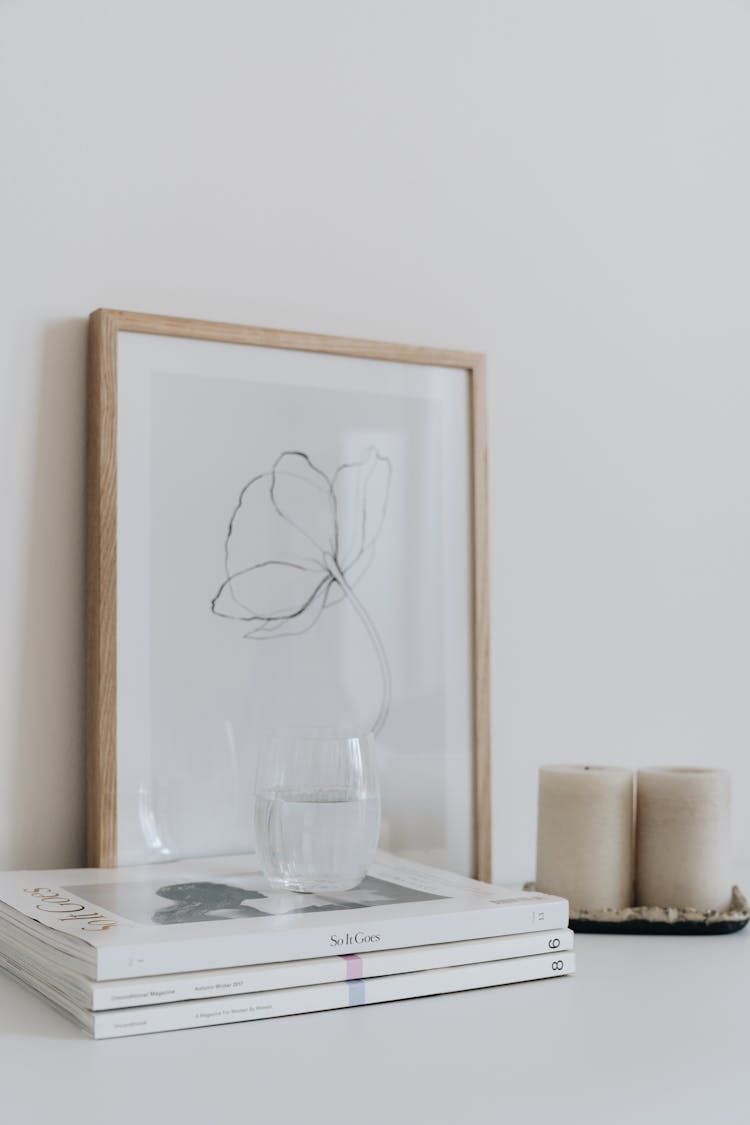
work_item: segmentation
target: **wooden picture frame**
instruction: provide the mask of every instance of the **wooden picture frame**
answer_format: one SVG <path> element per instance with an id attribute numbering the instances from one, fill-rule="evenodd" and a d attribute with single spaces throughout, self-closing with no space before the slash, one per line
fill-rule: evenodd
<path id="1" fill-rule="evenodd" d="M 468 580 L 470 675 L 470 705 L 472 712 L 471 778 L 472 830 L 470 872 L 487 881 L 491 875 L 489 644 L 487 466 L 485 359 L 481 354 L 286 331 L 106 309 L 99 309 L 89 317 L 88 429 L 87 773 L 88 793 L 88 863 L 93 866 L 115 866 L 125 861 L 118 845 L 118 668 L 124 641 L 118 638 L 118 593 L 129 572 L 125 564 L 119 567 L 119 553 L 124 549 L 120 523 L 124 476 L 140 464 L 140 459 L 118 448 L 119 427 L 124 426 L 122 348 L 136 345 L 146 350 L 158 337 L 184 349 L 189 341 L 198 341 L 204 355 L 206 344 L 241 346 L 214 353 L 229 358 L 258 355 L 301 364 L 305 356 L 344 357 L 376 363 L 356 366 L 357 372 L 383 371 L 385 363 L 395 365 L 394 374 L 434 379 L 451 394 L 457 393 L 448 372 L 464 373 L 466 405 Z M 124 470 L 121 462 L 126 455 L 132 459 Z M 138 410 L 129 407 L 131 418 L 139 417 Z"/>

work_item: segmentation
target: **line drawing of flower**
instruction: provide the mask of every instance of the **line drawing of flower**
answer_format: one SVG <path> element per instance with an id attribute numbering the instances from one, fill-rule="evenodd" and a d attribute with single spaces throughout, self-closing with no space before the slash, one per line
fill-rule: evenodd
<path id="1" fill-rule="evenodd" d="M 354 589 L 373 562 L 377 538 L 385 521 L 392 474 L 391 460 L 370 445 L 359 461 L 341 464 L 330 478 L 314 465 L 307 453 L 295 450 L 281 452 L 270 470 L 253 477 L 242 489 L 230 519 L 224 546 L 225 577 L 210 604 L 214 615 L 250 624 L 244 639 L 269 640 L 308 633 L 326 609 L 345 600 L 358 615 L 374 649 L 381 676 L 381 702 L 371 730 L 377 736 L 386 722 L 391 702 L 391 674 L 386 652 L 376 625 Z"/>

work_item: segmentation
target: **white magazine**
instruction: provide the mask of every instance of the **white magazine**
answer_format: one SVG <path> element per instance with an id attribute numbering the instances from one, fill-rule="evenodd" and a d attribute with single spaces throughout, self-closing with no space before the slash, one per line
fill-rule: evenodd
<path id="1" fill-rule="evenodd" d="M 239 996 L 164 1004 L 102 1012 L 90 1012 L 78 1006 L 49 985 L 35 981 L 0 952 L 0 966 L 8 970 L 22 983 L 49 999 L 56 1008 L 72 1018 L 94 1038 L 109 1038 L 257 1020 L 279 1016 L 315 1012 L 481 988 L 566 975 L 575 971 L 575 956 L 571 951 L 377 977 L 369 979 L 282 989 Z"/>
<path id="2" fill-rule="evenodd" d="M 21 939 L 28 950 L 61 970 L 83 974 L 95 980 L 111 980 L 264 964 L 402 948 L 566 928 L 569 908 L 565 899 L 538 893 L 509 890 L 380 853 L 362 885 L 342 894 L 310 895 L 272 891 L 261 874 L 255 856 L 218 857 L 128 868 L 0 873 L 0 949 L 4 933 Z"/>
<path id="3" fill-rule="evenodd" d="M 362 953 L 215 970 L 98 982 L 55 966 L 44 954 L 36 955 L 24 941 L 11 935 L 6 926 L 0 939 L 0 952 L 15 963 L 34 982 L 39 981 L 56 989 L 72 1002 L 88 1010 L 97 1011 L 236 995 L 246 993 L 361 979 L 572 950 L 573 932 L 567 929 Z"/>

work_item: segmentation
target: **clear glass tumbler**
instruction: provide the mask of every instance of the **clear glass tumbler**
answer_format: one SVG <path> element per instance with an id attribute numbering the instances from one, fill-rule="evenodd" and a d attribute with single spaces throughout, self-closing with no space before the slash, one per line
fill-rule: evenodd
<path id="1" fill-rule="evenodd" d="M 262 746 L 257 769 L 255 808 L 256 845 L 263 872 L 273 887 L 312 893 L 343 891 L 357 886 L 364 877 L 377 846 L 380 829 L 380 797 L 373 736 L 302 732 L 275 734 Z"/>

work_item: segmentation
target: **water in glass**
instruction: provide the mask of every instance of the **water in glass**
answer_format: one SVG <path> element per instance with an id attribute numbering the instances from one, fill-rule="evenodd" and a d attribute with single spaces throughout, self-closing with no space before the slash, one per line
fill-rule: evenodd
<path id="1" fill-rule="evenodd" d="M 305 892 L 344 891 L 361 883 L 377 846 L 380 827 L 380 802 L 372 736 L 320 737 L 298 736 L 275 737 L 260 756 L 255 805 L 256 846 L 264 873 L 273 886 Z"/>

